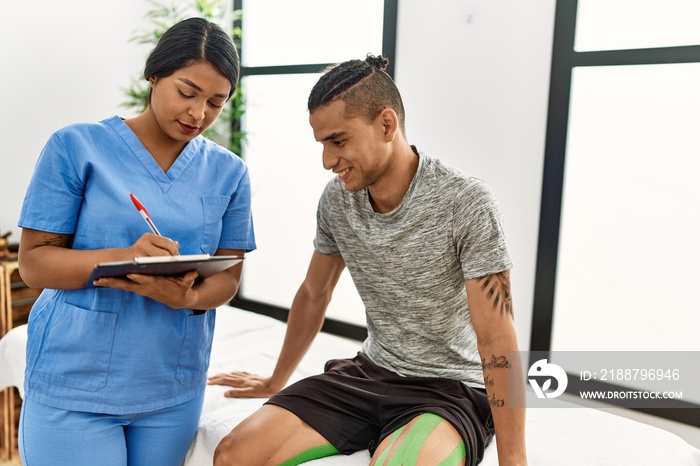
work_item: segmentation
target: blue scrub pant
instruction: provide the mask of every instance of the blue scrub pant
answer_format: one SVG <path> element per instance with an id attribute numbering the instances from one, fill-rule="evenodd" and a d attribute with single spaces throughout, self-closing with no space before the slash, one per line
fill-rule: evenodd
<path id="1" fill-rule="evenodd" d="M 126 415 L 115 415 L 69 411 L 45 406 L 29 399 L 24 400 L 20 419 L 19 440 L 20 457 L 24 466 L 174 466 L 181 465 L 196 432 L 204 398 L 203 394 L 194 399 L 182 404 L 156 411 Z"/>

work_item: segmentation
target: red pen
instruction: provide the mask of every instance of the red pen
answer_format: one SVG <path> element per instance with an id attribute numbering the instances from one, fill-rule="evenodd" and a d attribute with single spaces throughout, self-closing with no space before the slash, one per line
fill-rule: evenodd
<path id="1" fill-rule="evenodd" d="M 131 199 L 136 208 L 144 219 L 150 228 L 153 233 L 159 236 L 162 236 L 156 227 L 151 218 L 149 213 L 136 197 L 132 194 L 130 194 Z"/>

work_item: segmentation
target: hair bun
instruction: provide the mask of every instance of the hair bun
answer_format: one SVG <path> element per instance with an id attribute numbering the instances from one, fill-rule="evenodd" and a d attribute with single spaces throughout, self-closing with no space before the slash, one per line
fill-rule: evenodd
<path id="1" fill-rule="evenodd" d="M 382 55 L 376 56 L 368 54 L 365 60 L 370 66 L 375 67 L 381 70 L 385 70 L 389 62 L 387 58 Z"/>

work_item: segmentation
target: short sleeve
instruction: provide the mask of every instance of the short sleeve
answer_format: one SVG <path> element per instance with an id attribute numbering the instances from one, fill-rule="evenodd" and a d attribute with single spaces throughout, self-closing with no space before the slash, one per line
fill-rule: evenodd
<path id="1" fill-rule="evenodd" d="M 314 243 L 315 250 L 324 255 L 340 255 L 340 250 L 334 238 L 331 227 L 332 223 L 332 212 L 334 187 L 335 179 L 331 179 L 327 184 L 320 198 L 317 209 L 317 228 Z"/>
<path id="2" fill-rule="evenodd" d="M 463 190 L 458 193 L 454 206 L 454 231 L 456 248 L 460 259 L 464 278 L 471 279 L 512 269 L 513 265 L 507 250 L 502 224 L 502 217 L 499 205 L 495 196 L 489 187 L 482 181 L 475 178 L 469 178 Z"/>
<path id="3" fill-rule="evenodd" d="M 78 174 L 71 159 L 71 155 L 60 139 L 58 134 L 54 133 L 45 146 L 40 155 L 24 199 L 18 223 L 19 227 L 64 234 L 71 234 L 75 233 L 77 219 L 83 200 L 84 182 Z"/>
<path id="4" fill-rule="evenodd" d="M 251 184 L 247 167 L 243 164 L 243 169 L 237 185 L 235 191 L 232 196 L 224 216 L 222 234 L 219 244 L 219 248 L 232 249 L 241 249 L 249 252 L 256 249 L 256 245 L 251 204 Z"/>

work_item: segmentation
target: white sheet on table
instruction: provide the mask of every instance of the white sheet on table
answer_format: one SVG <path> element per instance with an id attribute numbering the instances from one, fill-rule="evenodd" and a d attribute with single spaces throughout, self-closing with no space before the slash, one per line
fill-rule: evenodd
<path id="1" fill-rule="evenodd" d="M 21 397 L 24 396 L 23 382 L 24 378 L 27 331 L 26 324 L 12 329 L 0 339 L 0 389 L 13 386 L 18 388 Z"/>

